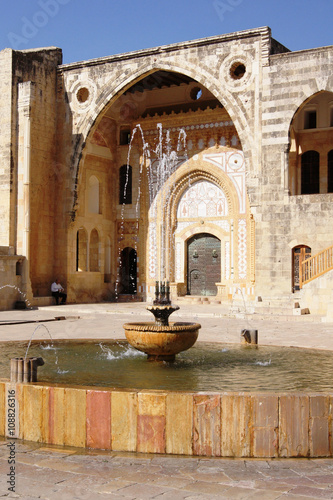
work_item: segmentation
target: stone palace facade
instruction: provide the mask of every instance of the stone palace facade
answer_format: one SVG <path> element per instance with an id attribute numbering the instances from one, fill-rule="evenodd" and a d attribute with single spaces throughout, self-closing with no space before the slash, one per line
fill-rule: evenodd
<path id="1" fill-rule="evenodd" d="M 29 303 L 37 305 L 49 301 L 50 285 L 57 276 L 68 292 L 68 302 L 82 302 L 135 299 L 152 300 L 156 280 L 169 280 L 173 301 L 181 296 L 208 297 L 217 301 L 227 301 L 241 295 L 248 304 L 269 301 L 299 301 L 313 312 L 326 314 L 330 304 L 332 287 L 333 149 L 333 46 L 292 52 L 272 38 L 268 27 L 234 33 L 64 65 L 61 49 L 53 47 L 20 51 L 6 49 L 0 52 L 1 117 L 0 156 L 0 309 L 12 308 L 24 293 Z"/>

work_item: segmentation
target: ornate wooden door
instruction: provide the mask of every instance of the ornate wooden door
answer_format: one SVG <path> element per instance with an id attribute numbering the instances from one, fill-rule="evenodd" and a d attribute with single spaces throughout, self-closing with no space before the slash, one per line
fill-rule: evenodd
<path id="1" fill-rule="evenodd" d="M 194 236 L 188 241 L 187 248 L 187 293 L 190 295 L 208 295 L 212 296 L 217 294 L 217 288 L 215 283 L 220 281 L 221 277 L 221 241 L 216 237 L 207 233 L 203 233 Z"/>

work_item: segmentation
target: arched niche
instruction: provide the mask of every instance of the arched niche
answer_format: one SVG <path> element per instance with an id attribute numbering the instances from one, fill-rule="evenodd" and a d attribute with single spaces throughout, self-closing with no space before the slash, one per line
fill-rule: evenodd
<path id="1" fill-rule="evenodd" d="M 87 190 L 88 194 L 88 212 L 91 214 L 99 214 L 101 213 L 100 206 L 100 183 L 98 179 L 95 175 L 91 175 L 89 178 L 88 182 L 88 186 Z"/>
<path id="2" fill-rule="evenodd" d="M 88 238 L 86 228 L 82 227 L 77 230 L 76 239 L 76 272 L 84 272 L 88 271 Z"/>

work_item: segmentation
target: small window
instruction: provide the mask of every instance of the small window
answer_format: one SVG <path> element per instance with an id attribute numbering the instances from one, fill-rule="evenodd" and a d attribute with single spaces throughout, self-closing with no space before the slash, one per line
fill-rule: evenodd
<path id="1" fill-rule="evenodd" d="M 129 129 L 122 129 L 124 130 L 120 130 L 119 144 L 122 145 L 129 145 L 130 143 L 131 137 L 131 133 Z"/>
<path id="2" fill-rule="evenodd" d="M 77 92 L 76 96 L 79 103 L 84 103 L 88 100 L 89 96 L 89 91 L 87 88 L 83 87 L 81 87 Z"/>
<path id="3" fill-rule="evenodd" d="M 309 110 L 304 112 L 304 129 L 313 129 L 317 127 L 317 114 L 316 110 Z"/>
<path id="4" fill-rule="evenodd" d="M 317 151 L 308 151 L 303 153 L 301 159 L 301 194 L 319 194 L 319 166 L 320 156 Z"/>
<path id="5" fill-rule="evenodd" d="M 132 167 L 129 165 L 123 165 L 119 170 L 119 204 L 132 204 Z"/>
<path id="6" fill-rule="evenodd" d="M 22 274 L 22 268 L 23 264 L 22 261 L 17 261 L 16 264 L 16 276 L 21 276 Z"/>
<path id="7" fill-rule="evenodd" d="M 333 127 L 333 105 L 330 110 L 330 127 Z"/>
<path id="8" fill-rule="evenodd" d="M 195 100 L 199 100 L 202 96 L 202 89 L 199 87 L 193 87 L 191 90 L 190 95 L 191 99 L 195 101 Z"/>
<path id="9" fill-rule="evenodd" d="M 234 62 L 230 68 L 230 76 L 235 80 L 237 80 L 242 79 L 246 72 L 246 68 L 244 64 L 242 62 L 238 61 L 236 62 Z"/>

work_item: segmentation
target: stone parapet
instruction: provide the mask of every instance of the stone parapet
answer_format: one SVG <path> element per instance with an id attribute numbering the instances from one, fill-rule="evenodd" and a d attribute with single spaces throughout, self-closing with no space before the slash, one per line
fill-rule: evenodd
<path id="1" fill-rule="evenodd" d="M 196 393 L 147 390 L 117 390 L 88 387 L 71 387 L 67 385 L 14 384 L 1 380 L 0 385 L 0 435 L 10 437 L 7 424 L 8 394 L 15 400 L 15 437 L 30 441 L 87 448 L 150 453 L 245 458 L 333 457 L 332 427 L 333 407 L 333 393 L 283 393 L 205 392 Z"/>

